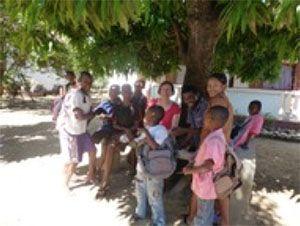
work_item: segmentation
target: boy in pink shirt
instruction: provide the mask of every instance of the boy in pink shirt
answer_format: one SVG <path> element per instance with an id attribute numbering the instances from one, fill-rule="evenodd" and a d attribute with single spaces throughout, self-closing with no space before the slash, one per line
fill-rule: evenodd
<path id="1" fill-rule="evenodd" d="M 214 201 L 217 197 L 214 186 L 213 179 L 213 175 L 218 172 L 223 168 L 226 145 L 226 140 L 222 129 L 229 117 L 229 112 L 225 107 L 219 106 L 214 106 L 209 109 L 205 116 L 204 123 L 204 127 L 209 129 L 210 133 L 204 140 L 201 145 L 195 158 L 194 166 L 188 166 L 183 169 L 183 174 L 192 174 L 192 191 L 197 195 L 197 215 L 194 219 L 194 225 L 200 226 L 205 225 L 205 226 L 213 224 L 214 208 Z"/>
<path id="2" fill-rule="evenodd" d="M 257 100 L 251 101 L 248 108 L 249 116 L 245 121 L 246 124 L 244 129 L 242 129 L 242 130 L 237 137 L 233 139 L 233 143 L 235 148 L 241 147 L 243 148 L 247 148 L 248 142 L 249 144 L 250 139 L 260 134 L 264 122 L 264 118 L 263 117 L 260 113 L 262 106 L 261 102 Z"/>

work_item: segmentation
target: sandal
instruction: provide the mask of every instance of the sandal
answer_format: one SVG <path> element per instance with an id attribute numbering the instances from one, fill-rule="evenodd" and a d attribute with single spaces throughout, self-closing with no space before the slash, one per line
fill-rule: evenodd
<path id="1" fill-rule="evenodd" d="M 103 186 L 101 186 L 98 190 L 97 194 L 96 195 L 96 199 L 98 199 L 102 197 L 106 196 L 109 190 L 109 186 L 107 185 Z"/>

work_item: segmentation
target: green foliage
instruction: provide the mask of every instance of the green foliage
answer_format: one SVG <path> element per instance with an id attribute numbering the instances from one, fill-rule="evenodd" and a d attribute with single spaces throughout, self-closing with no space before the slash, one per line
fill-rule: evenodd
<path id="1" fill-rule="evenodd" d="M 7 27 L 9 34 L 5 33 L 9 51 L 8 55 L 18 61 L 23 62 L 29 59 L 41 66 L 53 66 L 57 68 L 70 68 L 76 70 L 91 70 L 96 76 L 108 76 L 115 71 L 123 73 L 137 71 L 147 76 L 155 77 L 176 70 L 183 61 L 179 53 L 180 48 L 174 27 L 179 27 L 182 41 L 186 42 L 193 34 L 189 33 L 188 20 L 189 20 L 186 9 L 186 0 L 116 0 L 110 1 L 66 0 L 5 0 L 5 9 L 10 21 Z M 243 81 L 264 80 L 274 80 L 278 74 L 282 60 L 289 60 L 294 61 L 299 59 L 299 27 L 300 23 L 299 6 L 299 0 L 247 0 L 241 1 L 223 0 L 218 2 L 216 10 L 221 10 L 220 18 L 222 34 L 214 52 L 213 69 L 220 71 L 225 69 L 237 76 L 241 77 Z"/>

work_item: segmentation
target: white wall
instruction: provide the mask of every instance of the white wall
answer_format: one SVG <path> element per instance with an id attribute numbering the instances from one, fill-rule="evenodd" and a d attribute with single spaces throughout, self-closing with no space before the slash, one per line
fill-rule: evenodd
<path id="1" fill-rule="evenodd" d="M 241 115 L 248 115 L 248 107 L 249 103 L 253 100 L 258 100 L 262 102 L 262 113 L 267 114 L 275 118 L 280 120 L 284 120 L 300 122 L 300 91 L 291 91 L 269 90 L 258 89 L 240 88 L 227 88 L 227 94 L 232 104 L 236 114 Z M 175 101 L 180 104 L 181 100 L 181 85 L 175 85 L 175 94 L 171 99 Z M 152 84 L 150 91 L 150 96 L 157 97 L 158 84 Z"/>
<path id="2" fill-rule="evenodd" d="M 262 102 L 262 110 L 263 114 L 268 114 L 276 118 L 281 120 L 300 121 L 300 91 L 287 91 L 271 90 L 255 89 L 235 88 L 231 88 L 227 90 L 227 94 L 232 104 L 236 114 L 247 115 L 247 108 L 249 103 L 253 100 L 258 100 Z"/>

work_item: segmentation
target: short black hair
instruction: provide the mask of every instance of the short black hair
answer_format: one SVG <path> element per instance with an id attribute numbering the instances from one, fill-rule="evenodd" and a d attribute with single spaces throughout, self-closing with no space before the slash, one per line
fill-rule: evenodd
<path id="1" fill-rule="evenodd" d="M 84 77 L 87 77 L 91 79 L 92 81 L 93 79 L 93 78 L 91 74 L 87 71 L 84 71 L 80 72 L 80 77 L 79 75 L 78 81 L 81 82 Z"/>
<path id="2" fill-rule="evenodd" d="M 171 86 L 172 93 L 174 94 L 175 91 L 173 83 L 169 81 L 166 81 L 162 82 L 159 86 L 158 90 L 158 94 L 160 94 L 161 87 L 165 85 L 167 85 Z"/>
<path id="3" fill-rule="evenodd" d="M 182 94 L 191 92 L 196 95 L 200 94 L 199 93 L 199 91 L 196 86 L 190 85 L 184 85 L 182 88 Z"/>
<path id="4" fill-rule="evenodd" d="M 210 115 L 213 121 L 217 121 L 220 122 L 220 126 L 223 127 L 226 123 L 229 117 L 229 112 L 227 108 L 222 106 L 214 106 L 209 109 L 209 111 Z"/>
<path id="5" fill-rule="evenodd" d="M 223 73 L 212 73 L 209 77 L 210 78 L 212 78 L 216 79 L 224 85 L 227 85 L 227 78 L 225 74 Z"/>
<path id="6" fill-rule="evenodd" d="M 258 109 L 260 111 L 262 107 L 262 103 L 258 100 L 254 100 L 250 102 L 249 107 L 249 108 L 253 106 L 256 106 Z"/>
<path id="7" fill-rule="evenodd" d="M 153 123 L 157 124 L 163 119 L 165 112 L 163 107 L 156 105 L 149 107 L 147 111 L 150 111 L 155 113 L 155 122 Z"/>

